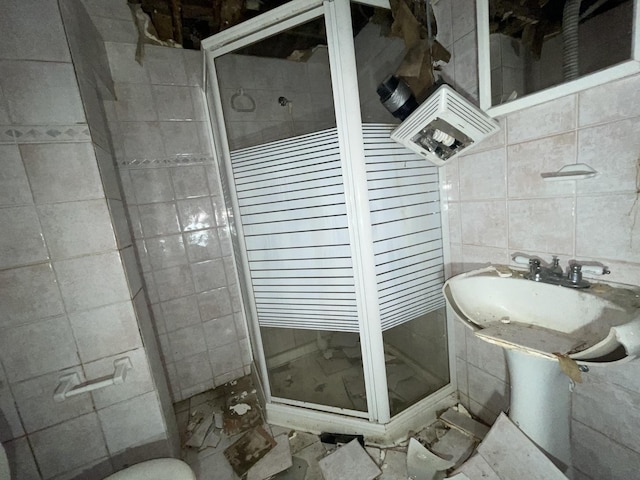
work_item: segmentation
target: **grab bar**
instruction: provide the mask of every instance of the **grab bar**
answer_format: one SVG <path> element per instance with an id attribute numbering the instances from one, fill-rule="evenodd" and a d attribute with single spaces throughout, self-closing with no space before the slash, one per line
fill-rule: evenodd
<path id="1" fill-rule="evenodd" d="M 84 383 L 81 382 L 80 375 L 76 372 L 61 377 L 53 397 L 55 402 L 61 402 L 70 397 L 110 386 L 124 383 L 128 370 L 132 368 L 131 360 L 127 356 L 114 361 L 115 370 L 113 376 L 109 377 L 104 377 L 92 381 L 88 381 Z"/>

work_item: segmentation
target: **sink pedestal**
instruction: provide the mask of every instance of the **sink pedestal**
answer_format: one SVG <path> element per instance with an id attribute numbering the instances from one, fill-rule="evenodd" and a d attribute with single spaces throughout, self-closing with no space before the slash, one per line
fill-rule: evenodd
<path id="1" fill-rule="evenodd" d="M 560 370 L 559 361 L 518 350 L 505 348 L 510 380 L 510 405 L 509 418 L 556 463 L 556 464 L 570 479 L 572 471 L 570 430 L 571 414 L 571 402 L 570 379 Z"/>

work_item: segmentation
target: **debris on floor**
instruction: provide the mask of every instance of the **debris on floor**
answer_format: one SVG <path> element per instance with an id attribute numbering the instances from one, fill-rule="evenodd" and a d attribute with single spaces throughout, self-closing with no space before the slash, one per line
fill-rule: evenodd
<path id="1" fill-rule="evenodd" d="M 253 428 L 245 433 L 233 444 L 224 450 L 224 455 L 236 474 L 241 477 L 246 473 L 276 446 L 276 442 L 273 438 L 261 425 Z"/>
<path id="2" fill-rule="evenodd" d="M 406 459 L 408 475 L 415 480 L 442 480 L 445 476 L 445 472 L 455 464 L 452 461 L 443 459 L 433 453 L 414 438 L 410 438 Z"/>
<path id="3" fill-rule="evenodd" d="M 347 444 L 339 448 L 319 461 L 320 468 L 325 480 L 341 480 L 345 479 L 360 480 L 372 480 L 382 473 L 380 469 L 359 443 L 356 438 Z"/>
<path id="4" fill-rule="evenodd" d="M 562 480 L 566 478 L 528 438 L 502 413 L 491 429 L 473 418 L 461 404 L 444 411 L 436 421 L 416 433 L 409 433 L 408 439 L 398 445 L 385 448 L 367 444 L 365 436 L 334 433 L 313 434 L 269 425 L 264 422 L 256 391 L 249 376 L 240 379 L 176 405 L 185 461 L 202 469 L 204 465 L 217 465 L 213 468 L 227 468 L 231 478 L 242 478 L 246 480 L 337 480 L 347 478 L 355 480 L 442 480 L 446 478 L 454 480 L 513 480 L 523 478 L 534 480 Z M 353 378 L 344 383 L 352 399 L 366 404 L 364 397 L 359 398 L 361 378 Z M 393 371 L 392 379 L 397 390 L 405 380 L 406 371 L 403 366 Z M 348 344 L 348 337 L 335 340 L 337 359 L 344 359 L 338 346 L 342 343 Z M 210 466 L 206 471 L 216 475 Z"/>
<path id="5" fill-rule="evenodd" d="M 530 480 L 563 480 L 567 478 L 551 461 L 503 412 L 498 418 L 478 448 L 477 453 L 454 473 L 462 473 L 470 479 L 481 478 L 494 479 L 513 479 L 526 478 Z"/>

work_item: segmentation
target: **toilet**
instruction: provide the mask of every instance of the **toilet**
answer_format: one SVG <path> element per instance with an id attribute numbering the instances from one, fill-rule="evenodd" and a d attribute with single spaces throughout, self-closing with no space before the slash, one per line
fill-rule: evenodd
<path id="1" fill-rule="evenodd" d="M 196 476 L 190 467 L 183 461 L 171 458 L 162 458 L 147 461 L 131 466 L 107 477 L 103 480 L 196 480 Z"/>
<path id="2" fill-rule="evenodd" d="M 196 480 L 196 476 L 190 467 L 183 461 L 171 458 L 161 458 L 147 461 L 134 465 L 105 478 L 104 480 Z M 0 442 L 0 480 L 11 479 L 8 459 L 5 452 L 4 446 Z"/>

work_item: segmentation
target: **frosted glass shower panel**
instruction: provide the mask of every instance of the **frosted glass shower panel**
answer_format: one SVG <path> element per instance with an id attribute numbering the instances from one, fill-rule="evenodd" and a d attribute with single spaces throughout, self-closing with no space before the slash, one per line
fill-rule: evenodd
<path id="1" fill-rule="evenodd" d="M 444 280 L 443 246 L 440 209 L 438 168 L 390 139 L 389 135 L 393 127 L 388 125 L 364 125 L 363 129 L 369 198 L 381 322 L 383 331 L 443 307 L 445 302 L 441 291 Z"/>
<path id="2" fill-rule="evenodd" d="M 259 325 L 263 326 L 358 332 L 359 327 L 340 154 L 336 128 L 232 152 L 231 159 Z"/>

